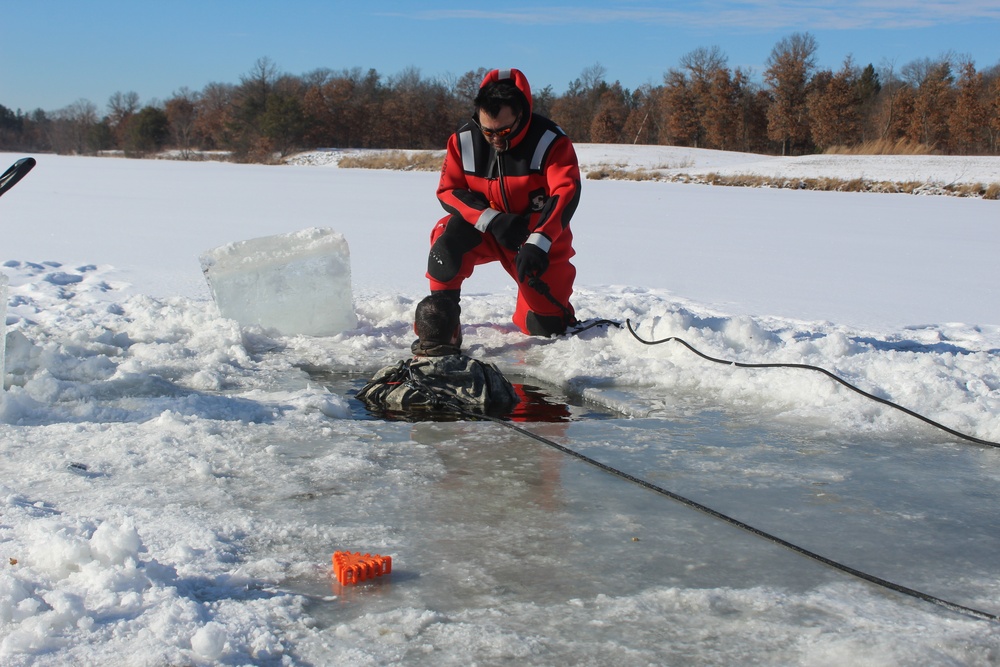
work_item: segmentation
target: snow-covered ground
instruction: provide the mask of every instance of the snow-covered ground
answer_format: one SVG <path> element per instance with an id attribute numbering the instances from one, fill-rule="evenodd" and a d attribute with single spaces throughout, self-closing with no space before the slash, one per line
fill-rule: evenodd
<path id="1" fill-rule="evenodd" d="M 436 174 L 347 170 L 318 153 L 290 167 L 40 156 L 35 170 L 0 200 L 3 272 L 9 277 L 6 387 L 0 419 L 3 518 L 0 522 L 0 662 L 7 665 L 50 664 L 744 664 L 996 664 L 1000 659 L 998 626 L 864 584 L 579 463 L 493 423 L 389 423 L 368 418 L 346 397 L 352 381 L 407 353 L 413 304 L 424 294 L 427 234 L 442 212 L 434 197 Z M 645 338 L 682 337 L 712 356 L 746 362 L 817 364 L 872 392 L 983 440 L 1000 441 L 1000 297 L 997 293 L 1000 202 L 964 198 L 727 188 L 675 183 L 587 181 L 574 225 L 579 275 L 574 303 L 580 317 L 630 318 Z M 647 348 L 622 330 L 591 331 L 572 339 L 529 340 L 508 323 L 515 295 L 509 278 L 493 267 L 481 267 L 463 292 L 464 339 L 471 353 L 497 362 L 514 379 L 587 400 L 568 422 L 526 424 L 533 431 L 820 553 L 894 582 L 994 614 L 999 613 L 1000 451 L 963 442 L 804 370 L 751 371 L 707 363 L 674 343 Z M 345 234 L 351 249 L 358 328 L 330 338 L 285 337 L 220 319 L 199 270 L 198 254 L 229 242 L 309 228 L 331 227 Z M 708 171 L 948 182 L 1000 182 L 1000 158 L 778 158 L 685 149 L 580 145 L 581 163 Z M 379 585 L 342 589 L 329 576 L 329 556 L 337 548 L 393 555 L 394 573 Z M 618 419 L 582 418 L 612 408 Z"/>
<path id="2" fill-rule="evenodd" d="M 750 175 L 774 178 L 864 180 L 878 182 L 916 182 L 930 185 L 983 184 L 1000 183 L 1000 156 L 968 156 L 960 157 L 925 155 L 903 156 L 841 155 L 815 155 L 786 157 L 657 146 L 627 146 L 594 144 L 580 147 L 582 167 L 615 166 L 661 170 L 667 173 L 684 173 L 695 175 L 714 173 L 727 176 Z"/>
<path id="3" fill-rule="evenodd" d="M 768 178 L 862 180 L 874 182 L 923 183 L 929 186 L 949 186 L 961 184 L 977 184 L 986 185 L 1000 183 L 1000 156 L 965 156 L 909 155 L 887 156 L 865 155 L 813 155 L 788 157 L 665 146 L 644 145 L 582 144 L 577 146 L 582 169 L 586 172 L 607 168 L 656 171 L 668 177 L 684 174 L 694 176 L 713 174 L 724 176 L 756 176 Z M 328 150 L 303 153 L 287 159 L 290 164 L 312 166 L 337 165 L 342 157 L 363 152 L 358 150 Z"/>

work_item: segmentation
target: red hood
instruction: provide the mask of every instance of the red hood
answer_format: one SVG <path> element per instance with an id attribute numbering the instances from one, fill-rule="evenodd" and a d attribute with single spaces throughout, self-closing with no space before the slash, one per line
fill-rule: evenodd
<path id="1" fill-rule="evenodd" d="M 527 129 L 530 124 L 531 114 L 533 110 L 533 101 L 530 86 L 526 77 L 520 70 L 511 68 L 512 69 L 495 69 L 488 72 L 481 83 L 480 88 L 484 87 L 488 84 L 493 82 L 505 80 L 511 80 L 523 95 L 527 104 L 527 116 L 522 126 L 518 131 L 516 136 L 510 142 L 511 145 L 518 143 L 524 135 Z"/>

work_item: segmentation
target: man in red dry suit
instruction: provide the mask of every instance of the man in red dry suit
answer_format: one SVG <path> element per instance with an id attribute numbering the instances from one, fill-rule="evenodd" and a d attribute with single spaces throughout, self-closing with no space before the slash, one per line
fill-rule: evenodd
<path id="1" fill-rule="evenodd" d="M 443 292 L 458 301 L 463 281 L 470 276 L 477 265 L 497 260 L 518 283 L 518 299 L 512 322 L 525 334 L 547 336 L 563 333 L 576 320 L 570 301 L 576 270 L 569 260 L 575 254 L 569 222 L 578 205 L 581 182 L 577 158 L 571 141 L 553 121 L 532 112 L 532 98 L 528 81 L 518 69 L 489 71 L 480 87 L 472 120 L 450 137 L 436 196 L 449 215 L 440 220 L 432 231 L 427 274 L 432 292 Z"/>

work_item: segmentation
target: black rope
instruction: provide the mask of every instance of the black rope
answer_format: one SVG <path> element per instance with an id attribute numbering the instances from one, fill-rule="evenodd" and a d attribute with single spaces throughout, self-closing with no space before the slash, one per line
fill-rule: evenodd
<path id="1" fill-rule="evenodd" d="M 872 400 L 896 409 L 919 420 L 959 438 L 982 445 L 1000 448 L 1000 443 L 985 440 L 962 433 L 924 416 L 914 411 L 867 392 L 853 385 L 829 371 L 820 367 L 806 364 L 786 363 L 745 363 L 716 358 L 706 355 L 681 338 L 673 336 L 658 340 L 649 341 L 640 337 L 633 328 L 630 320 L 626 320 L 627 328 L 634 338 L 645 345 L 657 345 L 672 341 L 676 341 L 698 356 L 709 361 L 721 364 L 743 368 L 797 368 L 820 372 L 853 391 Z"/>
<path id="2" fill-rule="evenodd" d="M 596 327 L 602 326 L 606 326 L 618 328 L 622 328 L 623 324 L 617 321 L 608 319 L 598 318 L 591 320 L 579 321 L 565 332 L 564 336 L 574 336 Z"/>
<path id="3" fill-rule="evenodd" d="M 411 386 L 427 397 L 433 408 L 453 411 L 470 419 L 491 421 L 550 447 L 610 474 L 654 492 L 817 562 L 880 587 L 965 615 L 982 620 L 1000 622 L 1000 615 L 994 614 L 952 602 L 865 572 L 804 548 L 709 507 L 590 457 L 503 419 L 471 411 L 455 398 L 443 398 L 431 388 L 415 378 L 410 372 Z M 631 322 L 626 320 L 628 329 L 634 338 L 647 345 L 655 345 L 676 340 L 699 356 L 710 361 L 745 368 L 771 368 L 780 367 L 803 368 L 820 372 L 853 390 L 872 399 L 898 409 L 957 436 L 981 444 L 1000 447 L 1000 444 L 974 438 L 952 430 L 907 409 L 858 389 L 825 369 L 803 364 L 748 364 L 717 359 L 704 354 L 680 338 L 670 337 L 657 341 L 647 341 L 639 337 L 632 327 Z M 612 321 L 605 321 L 610 324 L 621 325 Z"/>
<path id="4" fill-rule="evenodd" d="M 440 406 L 452 409 L 469 418 L 492 421 L 620 478 L 657 493 L 785 548 L 835 569 L 881 587 L 942 607 L 951 611 L 983 620 L 1000 622 L 1000 616 L 956 603 L 883 579 L 826 557 L 759 529 L 711 508 L 583 454 L 500 418 L 473 413 L 461 405 L 451 402 L 441 402 Z"/>

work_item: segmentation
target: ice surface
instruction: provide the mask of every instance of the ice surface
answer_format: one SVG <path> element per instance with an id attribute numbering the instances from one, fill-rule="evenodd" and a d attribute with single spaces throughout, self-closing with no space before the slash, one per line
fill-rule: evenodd
<path id="1" fill-rule="evenodd" d="M 296 232 L 235 242 L 206 252 L 199 259 L 220 313 L 244 326 L 257 325 L 287 335 L 299 334 L 317 336 L 334 335 L 355 327 L 358 321 L 353 308 L 349 247 L 342 234 L 327 228 L 311 228 Z"/>
<path id="2" fill-rule="evenodd" d="M 564 455 L 495 423 L 389 422 L 358 415 L 349 394 L 355 382 L 410 351 L 413 305 L 424 295 L 428 223 L 440 217 L 433 173 L 44 156 L 44 170 L 4 201 L 4 273 L 8 276 L 6 392 L 0 416 L 0 664 L 296 665 L 645 664 L 706 665 L 1000 665 L 998 626 L 869 585 Z M 805 362 L 830 369 L 863 388 L 981 438 L 1000 441 L 1000 313 L 994 260 L 1000 245 L 996 202 L 969 199 L 594 181 L 574 220 L 579 277 L 573 303 L 581 317 L 627 317 L 647 340 L 678 336 L 713 356 L 743 362 Z M 987 612 L 999 612 L 1000 450 L 964 443 L 858 395 L 816 372 L 713 365 L 676 343 L 642 346 L 625 329 L 591 330 L 570 339 L 525 338 L 509 321 L 516 297 L 509 275 L 480 266 L 463 296 L 463 335 L 469 354 L 496 362 L 513 381 L 547 385 L 628 416 L 521 424 L 532 432 L 854 568 Z M 203 250 L 239 240 L 297 231 L 297 220 L 326 220 L 350 239 L 358 326 L 338 336 L 275 338 L 220 316 L 196 261 Z M 393 556 L 393 574 L 379 584 L 334 588 L 329 555 L 340 548 Z M 680 164 L 689 158 L 638 152 L 628 163 Z M 744 157 L 697 152 L 694 168 Z M 343 373 L 346 385 L 318 381 L 311 368 Z M 787 161 L 783 174 L 802 177 L 803 161 Z M 882 158 L 879 169 L 903 168 L 896 158 Z"/>

